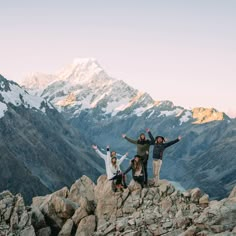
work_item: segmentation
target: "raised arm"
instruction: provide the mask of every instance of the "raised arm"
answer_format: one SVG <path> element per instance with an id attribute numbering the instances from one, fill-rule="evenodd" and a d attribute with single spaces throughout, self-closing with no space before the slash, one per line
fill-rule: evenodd
<path id="1" fill-rule="evenodd" d="M 146 131 L 148 133 L 150 140 L 151 138 L 151 143 L 149 144 L 154 145 L 155 144 L 155 140 L 149 128 L 147 128 Z"/>
<path id="2" fill-rule="evenodd" d="M 106 155 L 101 152 L 98 148 L 97 145 L 92 145 L 92 147 L 98 155 L 100 157 L 105 160 L 106 160 Z"/>
<path id="3" fill-rule="evenodd" d="M 109 164 L 111 161 L 111 157 L 110 148 L 108 144 L 106 148 L 107 152 L 107 153 L 106 157 Z"/>
<path id="4" fill-rule="evenodd" d="M 132 139 L 128 137 L 124 134 L 123 133 L 122 137 L 131 143 L 136 144 L 137 144 L 137 140 Z"/>
<path id="5" fill-rule="evenodd" d="M 178 138 L 174 140 L 164 144 L 166 148 L 167 147 L 168 147 L 180 141 L 181 140 L 181 136 L 178 137 Z"/>
<path id="6" fill-rule="evenodd" d="M 126 154 L 122 156 L 119 160 L 119 164 L 121 165 L 122 163 L 128 155 L 128 151 Z"/>

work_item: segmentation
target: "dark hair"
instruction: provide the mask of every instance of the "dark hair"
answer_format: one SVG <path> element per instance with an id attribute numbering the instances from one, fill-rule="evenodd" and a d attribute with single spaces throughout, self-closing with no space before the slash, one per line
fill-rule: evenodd
<path id="1" fill-rule="evenodd" d="M 155 139 L 156 140 L 159 138 L 161 138 L 163 142 L 165 142 L 165 138 L 162 136 L 156 136 Z"/>
<path id="2" fill-rule="evenodd" d="M 136 157 L 141 158 L 141 156 L 137 154 L 133 157 L 135 158 Z"/>

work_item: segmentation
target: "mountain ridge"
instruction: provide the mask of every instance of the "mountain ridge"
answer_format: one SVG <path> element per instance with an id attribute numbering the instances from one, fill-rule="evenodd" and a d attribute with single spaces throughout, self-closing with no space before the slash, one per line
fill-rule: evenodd
<path id="1" fill-rule="evenodd" d="M 76 58 L 73 63 L 68 65 L 55 74 L 41 76 L 40 73 L 31 78 L 33 79 L 27 78 L 21 84 L 31 92 L 35 94 L 40 95 L 50 101 L 59 109 L 67 107 L 66 110 L 77 110 L 81 111 L 87 109 L 95 109 L 97 106 L 101 108 L 100 112 L 102 117 L 122 115 L 124 113 L 129 113 L 129 107 L 132 111 L 131 114 L 140 116 L 142 113 L 154 108 L 162 110 L 160 104 L 165 104 L 168 112 L 174 108 L 179 109 L 183 112 L 185 111 L 192 114 L 192 120 L 197 119 L 197 123 L 205 122 L 222 119 L 230 119 L 225 113 L 218 112 L 222 115 L 214 116 L 217 112 L 216 110 L 209 108 L 201 108 L 207 110 L 209 118 L 202 119 L 197 117 L 196 109 L 189 110 L 179 106 L 175 106 L 171 101 L 156 101 L 148 94 L 134 89 L 123 81 L 115 79 L 109 76 L 95 59 L 80 59 Z M 52 81 L 44 83 L 43 87 L 35 89 L 39 80 L 45 81 L 50 77 Z M 74 98 L 74 103 L 69 103 L 64 102 L 73 94 Z M 175 113 L 171 113 L 176 115 L 180 113 L 179 110 Z M 162 114 L 167 114 L 164 109 Z M 184 122 L 187 119 L 182 119 Z"/>

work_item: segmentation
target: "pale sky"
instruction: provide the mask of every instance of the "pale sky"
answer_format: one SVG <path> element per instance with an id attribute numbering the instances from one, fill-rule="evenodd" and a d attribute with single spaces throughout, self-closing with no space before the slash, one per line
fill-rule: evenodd
<path id="1" fill-rule="evenodd" d="M 176 105 L 191 108 L 200 106 L 207 107 L 213 107 L 236 118 L 236 0 L 116 0 L 43 0 L 39 1 L 27 0 L 10 0 L 6 1 L 0 0 L 0 73 L 8 79 L 19 81 L 26 75 L 32 72 L 54 73 L 64 66 L 72 62 L 75 57 L 95 57 L 108 74 L 115 78 L 123 80 L 133 87 L 148 93 L 156 100 L 171 100 Z"/>

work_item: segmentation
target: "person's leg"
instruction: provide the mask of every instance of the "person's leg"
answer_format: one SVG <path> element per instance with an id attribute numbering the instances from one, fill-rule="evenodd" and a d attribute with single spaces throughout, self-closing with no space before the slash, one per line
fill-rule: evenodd
<path id="1" fill-rule="evenodd" d="M 123 190 L 122 179 L 122 175 L 120 174 L 118 174 L 116 180 L 116 188 L 122 191 Z"/>
<path id="2" fill-rule="evenodd" d="M 112 180 L 111 187 L 112 187 L 112 191 L 115 192 L 117 191 L 116 184 L 116 180 Z"/>
<path id="3" fill-rule="evenodd" d="M 124 189 L 125 188 L 127 188 L 126 180 L 126 176 L 124 175 L 122 175 L 122 180 Z"/>
<path id="4" fill-rule="evenodd" d="M 160 179 L 160 172 L 162 164 L 162 160 L 157 160 L 157 179 L 158 183 Z"/>
<path id="5" fill-rule="evenodd" d="M 144 184 L 147 185 L 148 181 L 148 173 L 147 169 L 148 161 L 148 156 L 146 153 L 143 157 L 142 155 L 142 159 L 144 170 Z"/>
<path id="6" fill-rule="evenodd" d="M 158 183 L 160 179 L 160 171 L 162 163 L 162 160 L 158 159 L 159 160 L 153 160 L 153 171 L 154 179 L 155 183 Z"/>
<path id="7" fill-rule="evenodd" d="M 133 179 L 140 184 L 143 189 L 144 186 L 144 178 L 146 177 L 142 176 L 134 176 Z"/>
<path id="8" fill-rule="evenodd" d="M 116 185 L 120 185 L 122 182 L 122 175 L 120 173 L 118 176 L 117 174 L 116 181 Z"/>
<path id="9" fill-rule="evenodd" d="M 146 186 L 148 182 L 148 178 L 147 165 L 147 161 L 143 163 L 144 167 L 144 183 Z"/>

